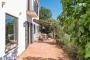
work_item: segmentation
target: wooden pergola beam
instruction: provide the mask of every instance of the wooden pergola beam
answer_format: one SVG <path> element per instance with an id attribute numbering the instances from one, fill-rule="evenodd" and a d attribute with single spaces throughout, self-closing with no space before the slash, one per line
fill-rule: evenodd
<path id="1" fill-rule="evenodd" d="M 51 25 L 50 24 L 50 23 L 39 20 L 35 19 L 33 21 L 39 24 Z"/>

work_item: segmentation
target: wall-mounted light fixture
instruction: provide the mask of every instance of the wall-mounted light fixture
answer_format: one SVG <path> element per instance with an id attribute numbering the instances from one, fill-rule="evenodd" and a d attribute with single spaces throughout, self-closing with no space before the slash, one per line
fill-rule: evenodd
<path id="1" fill-rule="evenodd" d="M 5 5 L 5 1 L 4 2 L 3 0 L 2 5 Z"/>
<path id="2" fill-rule="evenodd" d="M 44 25 L 42 28 L 43 29 L 45 29 Z"/>
<path id="3" fill-rule="evenodd" d="M 21 13 L 20 11 L 19 15 L 23 14 Z"/>

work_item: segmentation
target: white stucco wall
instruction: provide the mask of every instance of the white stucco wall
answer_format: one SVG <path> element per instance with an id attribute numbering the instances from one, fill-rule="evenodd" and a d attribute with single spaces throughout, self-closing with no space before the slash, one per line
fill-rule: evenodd
<path id="1" fill-rule="evenodd" d="M 27 8 L 27 0 L 0 0 L 0 57 L 7 58 L 8 60 L 12 60 L 15 58 L 9 58 L 14 54 L 16 56 L 20 55 L 25 49 L 25 27 L 23 25 L 24 22 L 27 21 L 32 23 L 36 25 L 37 26 L 38 26 L 40 25 L 34 22 L 33 23 L 33 19 L 38 19 L 39 21 L 39 17 L 37 18 L 29 18 L 31 17 L 27 16 L 26 12 Z M 5 13 L 8 13 L 17 17 L 18 17 L 18 48 L 16 48 L 10 51 L 8 55 L 5 57 L 6 53 L 5 55 Z M 39 39 L 35 38 L 39 36 L 39 32 L 37 32 L 37 27 L 36 29 L 36 33 L 34 35 L 34 40 L 38 40 Z M 2 6 L 1 2 L 4 1 L 6 2 L 4 6 L 2 8 Z M 21 15 L 19 14 L 21 11 L 22 14 Z M 39 9 L 38 10 L 39 12 Z"/>
<path id="2" fill-rule="evenodd" d="M 10 57 L 14 51 L 17 51 L 19 53 L 17 55 L 21 54 L 25 49 L 25 27 L 23 27 L 23 23 L 27 20 L 26 15 L 26 2 L 27 4 L 26 0 L 4 0 L 6 2 L 4 6 L 2 8 L 2 4 L 1 3 L 3 0 L 0 0 L 0 53 L 0 57 L 4 57 L 6 55 L 5 52 L 5 13 L 8 13 L 14 16 L 18 17 L 18 49 L 16 49 L 10 52 L 7 56 Z M 23 14 L 19 15 L 20 11 L 22 13 Z"/>
<path id="3" fill-rule="evenodd" d="M 2 8 L 2 6 L 0 2 L 0 56 L 1 56 L 5 55 L 4 50 L 5 52 L 5 11 L 4 13 L 5 9 L 6 8 Z M 3 5 L 3 7 L 4 7 L 4 6 Z M 1 2 L 1 0 L 0 1 Z"/>
<path id="4" fill-rule="evenodd" d="M 34 24 L 35 24 L 36 27 L 38 26 L 40 25 L 32 21 L 35 19 L 39 20 L 39 7 L 38 9 L 38 18 L 32 18 L 28 16 L 27 17 L 28 22 L 30 22 Z M 37 32 L 35 34 L 34 32 L 34 41 L 39 39 L 36 37 L 39 37 L 39 32 L 36 31 L 39 31 L 37 29 L 37 27 L 35 31 Z M 32 11 L 34 4 L 32 3 L 36 0 L 33 0 L 29 2 L 33 2 L 31 3 L 29 4 L 33 6 L 30 6 L 30 8 Z"/>
<path id="5" fill-rule="evenodd" d="M 38 38 L 39 36 L 39 32 L 37 32 L 38 30 L 36 27 L 36 33 L 34 35 L 34 40 L 38 40 L 37 36 Z M 39 7 L 38 9 L 38 18 L 32 18 L 32 22 L 34 24 L 37 26 L 39 26 L 39 24 L 35 23 L 33 20 L 34 19 L 40 20 L 39 19 Z"/>
<path id="6" fill-rule="evenodd" d="M 39 34 L 37 27 L 38 26 L 40 25 L 34 22 L 32 23 L 35 24 L 35 30 L 36 28 L 34 35 L 34 41 L 37 40 L 38 40 Z"/>

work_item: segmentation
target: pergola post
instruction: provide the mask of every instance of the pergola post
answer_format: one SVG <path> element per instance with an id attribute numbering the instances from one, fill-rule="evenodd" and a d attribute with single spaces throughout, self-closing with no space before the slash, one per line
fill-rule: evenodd
<path id="1" fill-rule="evenodd" d="M 53 29 L 53 33 L 54 39 L 55 41 L 55 26 Z"/>

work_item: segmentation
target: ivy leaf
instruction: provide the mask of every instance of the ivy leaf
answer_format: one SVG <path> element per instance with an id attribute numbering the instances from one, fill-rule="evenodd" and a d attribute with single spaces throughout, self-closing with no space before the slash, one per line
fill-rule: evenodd
<path id="1" fill-rule="evenodd" d="M 75 16 L 76 12 L 75 12 L 71 15 L 74 16 Z"/>
<path id="2" fill-rule="evenodd" d="M 78 25 L 82 25 L 83 23 L 82 19 L 79 19 L 77 23 Z"/>
<path id="3" fill-rule="evenodd" d="M 81 34 L 80 30 L 79 32 L 78 30 L 77 36 L 79 37 Z"/>
<path id="4" fill-rule="evenodd" d="M 84 32 L 84 27 L 80 26 L 79 28 L 79 32 L 85 33 Z"/>
<path id="5" fill-rule="evenodd" d="M 86 20 L 88 21 L 85 21 L 84 26 L 86 26 L 90 21 L 90 20 Z"/>
<path id="6" fill-rule="evenodd" d="M 81 49 L 79 51 L 81 56 L 82 54 L 83 56 L 84 51 L 85 50 Z"/>
<path id="7" fill-rule="evenodd" d="M 84 27 L 80 26 L 78 30 L 77 36 L 80 37 L 81 33 L 84 33 Z"/>
<path id="8" fill-rule="evenodd" d="M 86 52 L 85 57 L 86 58 L 90 57 L 90 43 L 86 43 L 88 44 L 85 46 L 85 54 Z"/>
<path id="9" fill-rule="evenodd" d="M 73 23 L 68 27 L 68 31 L 72 31 L 75 26 L 75 23 Z"/>
<path id="10" fill-rule="evenodd" d="M 76 19 L 74 20 L 73 21 L 73 22 L 77 22 L 77 19 Z"/>

